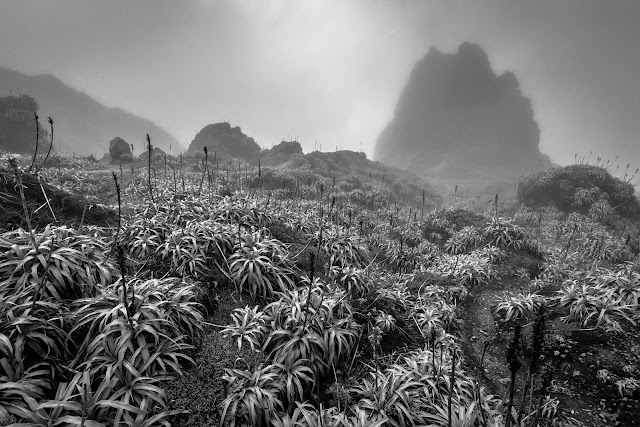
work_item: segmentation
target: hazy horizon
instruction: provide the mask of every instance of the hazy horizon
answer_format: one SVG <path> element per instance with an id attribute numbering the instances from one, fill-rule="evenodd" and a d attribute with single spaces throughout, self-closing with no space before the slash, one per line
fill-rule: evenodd
<path id="1" fill-rule="evenodd" d="M 376 138 L 393 115 L 398 98 L 414 65 L 433 47 L 451 53 L 464 41 L 476 42 L 487 52 L 495 72 L 514 71 L 524 94 L 531 99 L 541 131 L 540 149 L 560 164 L 572 163 L 575 153 L 614 160 L 616 154 L 636 168 L 640 166 L 640 52 L 636 45 L 640 37 L 640 2 L 579 0 L 520 2 L 502 0 L 417 2 L 380 0 L 326 1 L 284 0 L 254 1 L 110 1 L 64 0 L 60 1 L 6 0 L 0 3 L 0 66 L 28 74 L 48 74 L 108 105 L 148 118 L 188 145 L 198 131 L 210 123 L 228 121 L 267 148 L 285 139 L 297 138 L 307 152 L 317 143 L 326 152 L 338 147 L 372 154 Z"/>

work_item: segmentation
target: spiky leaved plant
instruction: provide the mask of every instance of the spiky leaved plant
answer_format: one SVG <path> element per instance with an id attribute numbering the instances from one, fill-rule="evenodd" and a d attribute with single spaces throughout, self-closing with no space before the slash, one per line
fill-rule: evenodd
<path id="1" fill-rule="evenodd" d="M 241 350 L 243 342 L 248 342 L 252 352 L 257 352 L 261 346 L 265 333 L 265 313 L 259 310 L 257 304 L 253 309 L 247 305 L 243 308 L 236 308 L 231 314 L 234 324 L 227 327 L 220 332 L 225 336 L 237 340 L 238 350 Z"/>
<path id="2" fill-rule="evenodd" d="M 55 242 L 55 235 L 53 235 L 51 242 L 51 247 L 47 255 L 46 266 L 42 277 L 41 278 L 38 286 L 32 303 L 30 312 L 33 312 L 36 306 L 36 304 L 42 292 L 42 290 L 45 285 L 45 281 L 46 281 L 51 263 L 51 258 Z"/>
<path id="3" fill-rule="evenodd" d="M 123 298 L 122 302 L 124 307 L 125 307 L 127 316 L 126 316 L 132 331 L 134 330 L 133 324 L 131 318 L 131 313 L 130 306 L 127 299 L 127 293 L 128 291 L 126 283 L 126 267 L 125 265 L 126 261 L 124 249 L 122 245 L 117 244 L 116 251 L 117 261 L 121 276 L 121 286 Z"/>
<path id="4" fill-rule="evenodd" d="M 37 253 L 39 247 L 36 241 L 31 221 L 31 216 L 28 209 L 24 192 L 24 188 L 22 176 L 23 172 L 19 167 L 15 158 L 9 158 L 9 165 L 13 170 L 17 186 L 20 194 L 20 198 L 24 213 L 26 222 L 31 240 Z"/>

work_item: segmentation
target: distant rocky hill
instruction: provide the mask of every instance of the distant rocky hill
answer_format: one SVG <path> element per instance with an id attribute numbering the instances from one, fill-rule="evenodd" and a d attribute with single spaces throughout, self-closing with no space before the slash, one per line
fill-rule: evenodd
<path id="1" fill-rule="evenodd" d="M 436 176 L 460 178 L 518 176 L 530 170 L 536 169 L 543 155 L 539 150 L 540 131 L 535 119 L 530 100 L 522 95 L 517 78 L 512 72 L 506 72 L 498 77 L 492 69 L 487 55 L 477 44 L 463 43 L 454 54 L 445 54 L 432 47 L 425 57 L 416 64 L 398 102 L 393 119 L 380 134 L 375 147 L 374 159 L 390 165 Z"/>
<path id="2" fill-rule="evenodd" d="M 187 155 L 196 155 L 203 153 L 204 147 L 207 147 L 210 157 L 216 153 L 221 158 L 235 158 L 250 162 L 256 161 L 261 152 L 261 148 L 254 140 L 243 133 L 240 127 L 233 127 L 227 122 L 223 122 L 208 125 L 198 132 L 187 150 Z"/>
<path id="3" fill-rule="evenodd" d="M 260 154 L 261 165 L 270 166 L 281 165 L 284 163 L 304 155 L 300 143 L 296 141 L 282 141 L 282 142 L 274 146 L 270 149 L 263 150 Z"/>
<path id="4" fill-rule="evenodd" d="M 34 98 L 40 106 L 40 116 L 46 124 L 46 117 L 51 116 L 54 121 L 54 148 L 61 146 L 61 151 L 74 152 L 78 154 L 95 154 L 100 156 L 109 150 L 109 142 L 117 135 L 132 143 L 141 152 L 146 143 L 145 134 L 150 133 L 153 145 L 168 151 L 171 145 L 174 149 L 181 147 L 177 139 L 149 120 L 141 118 L 119 108 L 107 107 L 85 94 L 66 85 L 51 75 L 30 76 L 4 68 L 0 68 L 0 96 L 26 94 Z"/>

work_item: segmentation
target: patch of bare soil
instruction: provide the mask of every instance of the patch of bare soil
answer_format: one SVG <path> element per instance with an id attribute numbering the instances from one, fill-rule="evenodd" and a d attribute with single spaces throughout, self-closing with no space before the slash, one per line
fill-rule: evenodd
<path id="1" fill-rule="evenodd" d="M 165 384 L 169 405 L 169 410 L 182 411 L 188 411 L 171 417 L 171 425 L 176 426 L 215 426 L 220 425 L 221 405 L 226 396 L 225 368 L 231 368 L 235 367 L 245 369 L 249 366 L 255 366 L 262 361 L 260 354 L 251 352 L 246 344 L 241 351 L 222 336 L 221 330 L 230 322 L 230 314 L 234 309 L 242 307 L 247 304 L 253 307 L 253 302 L 248 300 L 241 301 L 233 291 L 233 287 L 228 284 L 220 289 L 216 306 L 205 318 L 204 333 L 196 351 L 190 356 L 194 359 L 195 364 L 185 370 L 183 377 Z"/>

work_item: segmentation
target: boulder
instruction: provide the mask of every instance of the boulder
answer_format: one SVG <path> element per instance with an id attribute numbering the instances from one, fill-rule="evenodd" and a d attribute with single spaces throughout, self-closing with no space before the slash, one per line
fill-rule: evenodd
<path id="1" fill-rule="evenodd" d="M 119 137 L 117 137 L 110 141 L 109 146 L 109 153 L 112 163 L 116 163 L 129 162 L 133 159 L 133 157 L 130 145 L 126 141 Z"/>

